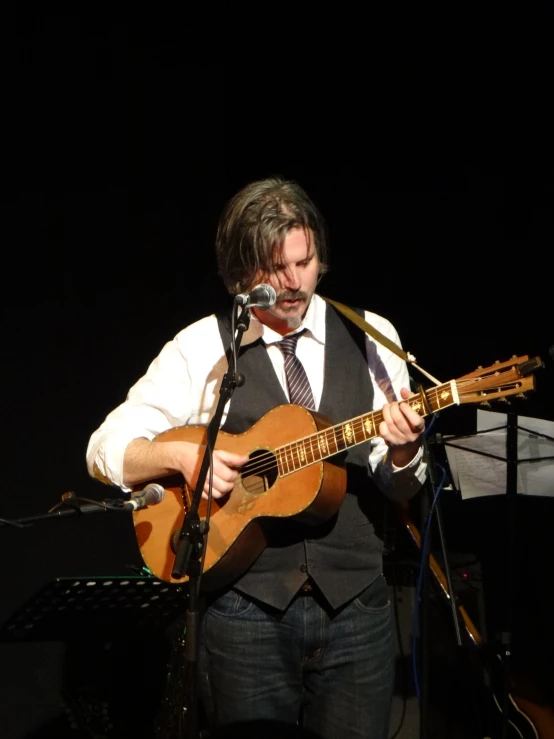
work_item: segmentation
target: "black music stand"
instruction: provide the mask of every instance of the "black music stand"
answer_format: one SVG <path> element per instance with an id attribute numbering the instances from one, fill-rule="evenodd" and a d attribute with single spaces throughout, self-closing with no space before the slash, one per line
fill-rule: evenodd
<path id="1" fill-rule="evenodd" d="M 478 411 L 478 426 L 478 431 L 471 435 L 443 437 L 454 487 L 458 489 L 463 499 L 494 495 L 500 495 L 504 499 L 506 510 L 506 531 L 507 547 L 506 570 L 508 574 L 506 590 L 507 615 L 498 638 L 500 649 L 499 659 L 501 667 L 501 688 L 498 707 L 502 716 L 502 739 L 508 736 L 510 715 L 512 711 L 510 700 L 510 686 L 513 639 L 513 609 L 516 562 L 517 500 L 521 495 L 554 497 L 554 435 L 545 431 L 554 431 L 554 424 L 540 419 L 520 418 L 523 425 L 518 425 L 518 416 L 514 413 L 491 413 L 487 411 Z M 534 464 L 542 474 L 537 475 L 530 474 Z"/>
<path id="2" fill-rule="evenodd" d="M 72 716 L 69 720 L 82 728 L 87 736 L 130 737 L 155 736 L 162 738 L 171 735 L 158 733 L 160 724 L 169 725 L 169 714 L 178 714 L 184 702 L 184 694 L 171 696 L 179 705 L 168 705 L 164 682 L 168 679 L 166 642 L 175 642 L 175 630 L 183 636 L 188 590 L 187 585 L 168 583 L 146 574 L 142 576 L 59 577 L 41 587 L 0 626 L 0 642 L 60 642 L 67 647 L 62 690 L 64 711 Z M 180 663 L 184 666 L 184 652 L 180 657 Z"/>
<path id="3" fill-rule="evenodd" d="M 181 585 L 164 582 L 150 576 L 137 576 L 95 577 L 87 576 L 78 578 L 68 577 L 56 578 L 44 586 L 0 626 L 0 641 L 77 641 L 81 639 L 109 635 L 110 639 L 121 636 L 132 637 L 134 632 L 143 633 L 145 629 L 165 629 L 186 611 L 187 589 Z"/>
<path id="4" fill-rule="evenodd" d="M 464 498 L 488 495 L 506 495 L 511 498 L 517 495 L 539 495 L 554 496 L 554 487 L 551 483 L 554 478 L 554 423 L 520 416 L 523 425 L 518 425 L 518 416 L 514 413 L 498 413 L 478 411 L 478 429 L 475 434 L 443 437 L 454 484 Z M 542 470 L 543 474 L 538 476 L 531 473 Z"/>

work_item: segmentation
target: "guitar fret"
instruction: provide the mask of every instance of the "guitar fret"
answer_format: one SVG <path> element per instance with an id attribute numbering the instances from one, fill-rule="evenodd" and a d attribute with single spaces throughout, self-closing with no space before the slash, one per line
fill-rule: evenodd
<path id="1" fill-rule="evenodd" d="M 329 450 L 325 433 L 320 433 L 318 436 L 318 447 L 322 458 L 329 456 Z"/>
<path id="2" fill-rule="evenodd" d="M 355 442 L 355 436 L 353 431 L 352 422 L 348 422 L 343 425 L 344 434 L 347 446 L 352 446 Z"/>
<path id="3" fill-rule="evenodd" d="M 364 434 L 364 439 L 372 438 L 376 433 L 376 428 L 375 423 L 373 420 L 374 413 L 370 413 L 363 417 L 362 426 Z"/>
<path id="4" fill-rule="evenodd" d="M 278 467 L 278 471 L 281 476 L 285 474 L 286 474 L 286 469 L 284 463 L 284 457 L 283 450 L 284 449 L 280 448 L 276 450 L 276 456 Z"/>
<path id="5" fill-rule="evenodd" d="M 425 392 L 425 403 L 420 395 L 410 401 L 410 405 L 419 415 L 424 417 L 430 413 L 437 411 L 443 408 L 459 402 L 459 399 L 455 383 L 453 381 L 430 389 Z"/>
<path id="6" fill-rule="evenodd" d="M 291 453 L 291 457 L 293 468 L 293 470 L 298 470 L 301 466 L 301 458 L 300 445 L 298 442 L 290 445 Z"/>
<path id="7" fill-rule="evenodd" d="M 319 436 L 321 435 L 319 433 L 312 436 L 312 451 L 314 458 L 317 462 L 322 460 L 322 455 Z"/>
<path id="8" fill-rule="evenodd" d="M 293 460 L 291 450 L 291 445 L 286 446 L 281 448 L 280 453 L 280 465 L 283 470 L 283 474 L 287 474 L 294 471 Z"/>
<path id="9" fill-rule="evenodd" d="M 304 440 L 304 446 L 305 446 L 308 463 L 309 464 L 315 463 L 315 459 L 313 449 L 313 443 L 311 435 Z"/>
<path id="10" fill-rule="evenodd" d="M 335 427 L 335 442 L 337 451 L 343 451 L 346 447 L 342 426 L 337 426 L 339 427 Z"/>
<path id="11" fill-rule="evenodd" d="M 360 421 L 360 419 L 357 419 L 354 424 L 355 444 L 358 444 L 366 440 L 363 424 Z"/>
<path id="12" fill-rule="evenodd" d="M 277 459 L 279 474 L 287 475 L 307 466 L 321 461 L 377 436 L 380 423 L 383 421 L 382 411 L 373 411 L 363 415 L 320 431 L 305 438 L 284 446 L 277 450 Z M 407 402 L 420 416 L 424 417 L 435 411 L 459 402 L 459 398 L 455 381 L 452 381 L 441 386 L 425 391 L 425 395 L 417 394 Z"/>
<path id="13" fill-rule="evenodd" d="M 336 454 L 339 450 L 339 449 L 337 441 L 337 436 L 336 427 L 334 426 L 329 429 L 332 435 L 331 441 L 333 448 L 332 454 Z"/>
<path id="14" fill-rule="evenodd" d="M 436 389 L 435 392 L 437 404 L 437 408 L 446 407 L 459 402 L 459 398 L 455 382 L 451 381 Z"/>
<path id="15" fill-rule="evenodd" d="M 308 435 L 308 439 L 304 439 L 304 448 L 306 452 L 306 464 L 313 464 L 315 461 L 314 452 L 312 442 L 312 437 Z"/>
<path id="16" fill-rule="evenodd" d="M 299 468 L 307 464 L 307 458 L 305 446 L 304 441 L 300 440 L 297 444 L 298 464 Z"/>
<path id="17" fill-rule="evenodd" d="M 297 466 L 297 470 L 308 465 L 313 462 L 309 453 L 311 448 L 307 444 L 305 439 L 303 440 L 299 440 L 296 445 L 297 457 L 296 455 Z"/>
<path id="18" fill-rule="evenodd" d="M 317 444 L 317 436 L 317 435 L 293 443 L 276 450 L 279 474 L 283 475 L 288 474 L 321 460 L 324 458 Z M 314 447 L 314 437 L 316 440 L 316 444 Z"/>
<path id="19" fill-rule="evenodd" d="M 295 469 L 295 465 L 294 448 L 292 444 L 288 444 L 290 445 L 287 445 L 287 455 L 286 453 L 287 463 L 289 469 L 292 473 Z"/>
<path id="20" fill-rule="evenodd" d="M 291 443 L 288 447 L 288 452 L 287 457 L 291 468 L 291 472 L 296 470 L 296 466 L 295 445 Z"/>

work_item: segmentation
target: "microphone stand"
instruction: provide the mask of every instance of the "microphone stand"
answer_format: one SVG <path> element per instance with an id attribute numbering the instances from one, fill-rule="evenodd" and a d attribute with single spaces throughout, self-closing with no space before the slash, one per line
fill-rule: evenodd
<path id="1" fill-rule="evenodd" d="M 442 489 L 442 483 L 437 480 L 437 463 L 431 447 L 431 443 L 440 443 L 440 434 L 434 440 L 423 438 L 423 449 L 428 471 L 428 485 L 431 496 L 431 502 L 423 495 L 421 501 L 422 522 L 426 522 L 425 530 L 427 534 L 421 544 L 422 591 L 420 604 L 422 613 L 420 620 L 420 649 L 422 686 L 420 698 L 420 738 L 424 739 L 430 735 L 428 722 L 430 702 L 429 686 L 430 670 L 429 653 L 430 635 L 429 622 L 430 584 L 431 528 L 431 516 L 437 520 L 437 528 L 444 564 L 445 576 L 450 597 L 450 605 L 455 639 L 457 647 L 462 647 L 462 640 L 460 622 L 460 616 L 456 599 L 453 588 L 445 533 L 439 496 Z"/>
<path id="2" fill-rule="evenodd" d="M 209 509 L 205 520 L 201 522 L 198 511 L 206 478 L 212 461 L 212 455 L 224 410 L 236 387 L 244 385 L 244 377 L 236 371 L 236 361 L 243 334 L 249 327 L 251 305 L 243 305 L 231 334 L 231 349 L 227 371 L 223 377 L 219 393 L 219 400 L 214 414 L 207 427 L 206 446 L 191 504 L 185 517 L 179 534 L 172 574 L 173 578 L 179 579 L 188 573 L 189 593 L 185 624 L 185 691 L 186 695 L 184 712 L 187 729 L 184 736 L 194 739 L 198 736 L 198 698 L 197 679 L 199 620 L 199 592 L 203 554 L 209 530 Z M 233 308 L 233 323 L 234 325 L 237 306 L 235 301 Z"/>
<path id="3" fill-rule="evenodd" d="M 125 507 L 125 501 L 118 499 L 106 499 L 103 501 L 94 501 L 93 499 L 77 497 L 73 491 L 65 492 L 61 497 L 61 501 L 46 513 L 15 519 L 8 519 L 0 518 L 0 526 L 10 526 L 18 528 L 24 528 L 39 521 L 55 518 L 93 513 L 128 512 L 129 509 Z"/>

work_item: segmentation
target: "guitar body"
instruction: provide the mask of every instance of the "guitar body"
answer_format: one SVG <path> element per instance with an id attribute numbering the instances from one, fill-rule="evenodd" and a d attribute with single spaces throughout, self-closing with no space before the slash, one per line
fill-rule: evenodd
<path id="1" fill-rule="evenodd" d="M 504 683 L 508 676 L 505 674 L 508 669 L 505 665 L 500 654 L 492 655 L 485 657 L 483 653 L 483 665 L 488 685 L 488 690 L 492 698 L 492 703 L 490 715 L 491 725 L 490 729 L 494 736 L 506 736 L 506 739 L 544 739 L 549 736 L 552 738 L 552 733 L 539 733 L 539 726 L 536 721 L 537 715 L 540 715 L 540 707 L 522 699 L 513 691 L 514 688 L 510 674 L 510 685 L 507 694 Z"/>
<path id="2" fill-rule="evenodd" d="M 554 739 L 554 709 L 550 706 L 544 706 L 530 700 L 521 696 L 516 696 L 514 699 L 518 712 L 522 715 L 526 717 L 526 722 L 532 726 L 538 739 Z M 533 737 L 532 732 L 529 736 Z"/>
<path id="3" fill-rule="evenodd" d="M 212 500 L 203 572 L 203 586 L 209 590 L 228 584 L 252 564 L 266 546 L 263 521 L 268 518 L 290 518 L 312 524 L 324 522 L 340 508 L 346 489 L 346 471 L 344 467 L 325 461 L 315 462 L 297 469 L 283 470 L 283 462 L 274 456 L 275 450 L 329 427 L 330 423 L 327 419 L 300 406 L 288 404 L 272 409 L 247 431 L 236 435 L 219 431 L 215 447 L 236 453 L 249 455 L 252 463 L 244 468 L 233 490 L 224 498 Z M 190 505 L 192 493 L 181 476 L 174 475 L 157 480 L 167 492 L 160 503 L 133 512 L 136 538 L 145 564 L 156 577 L 168 582 L 186 582 L 188 575 L 178 580 L 171 575 L 175 560 L 174 543 Z M 184 426 L 171 429 L 157 437 L 156 441 L 186 441 L 198 444 L 206 444 L 206 426 Z M 202 499 L 198 511 L 201 521 L 207 517 L 207 501 Z"/>

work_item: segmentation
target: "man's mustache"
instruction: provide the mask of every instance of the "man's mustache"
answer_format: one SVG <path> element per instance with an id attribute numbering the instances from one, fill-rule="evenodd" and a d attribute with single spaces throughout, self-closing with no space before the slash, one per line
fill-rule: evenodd
<path id="1" fill-rule="evenodd" d="M 292 291 L 284 291 L 283 293 L 279 294 L 277 298 L 277 302 L 281 301 L 294 300 L 307 300 L 307 294 L 302 291 L 290 292 Z"/>

